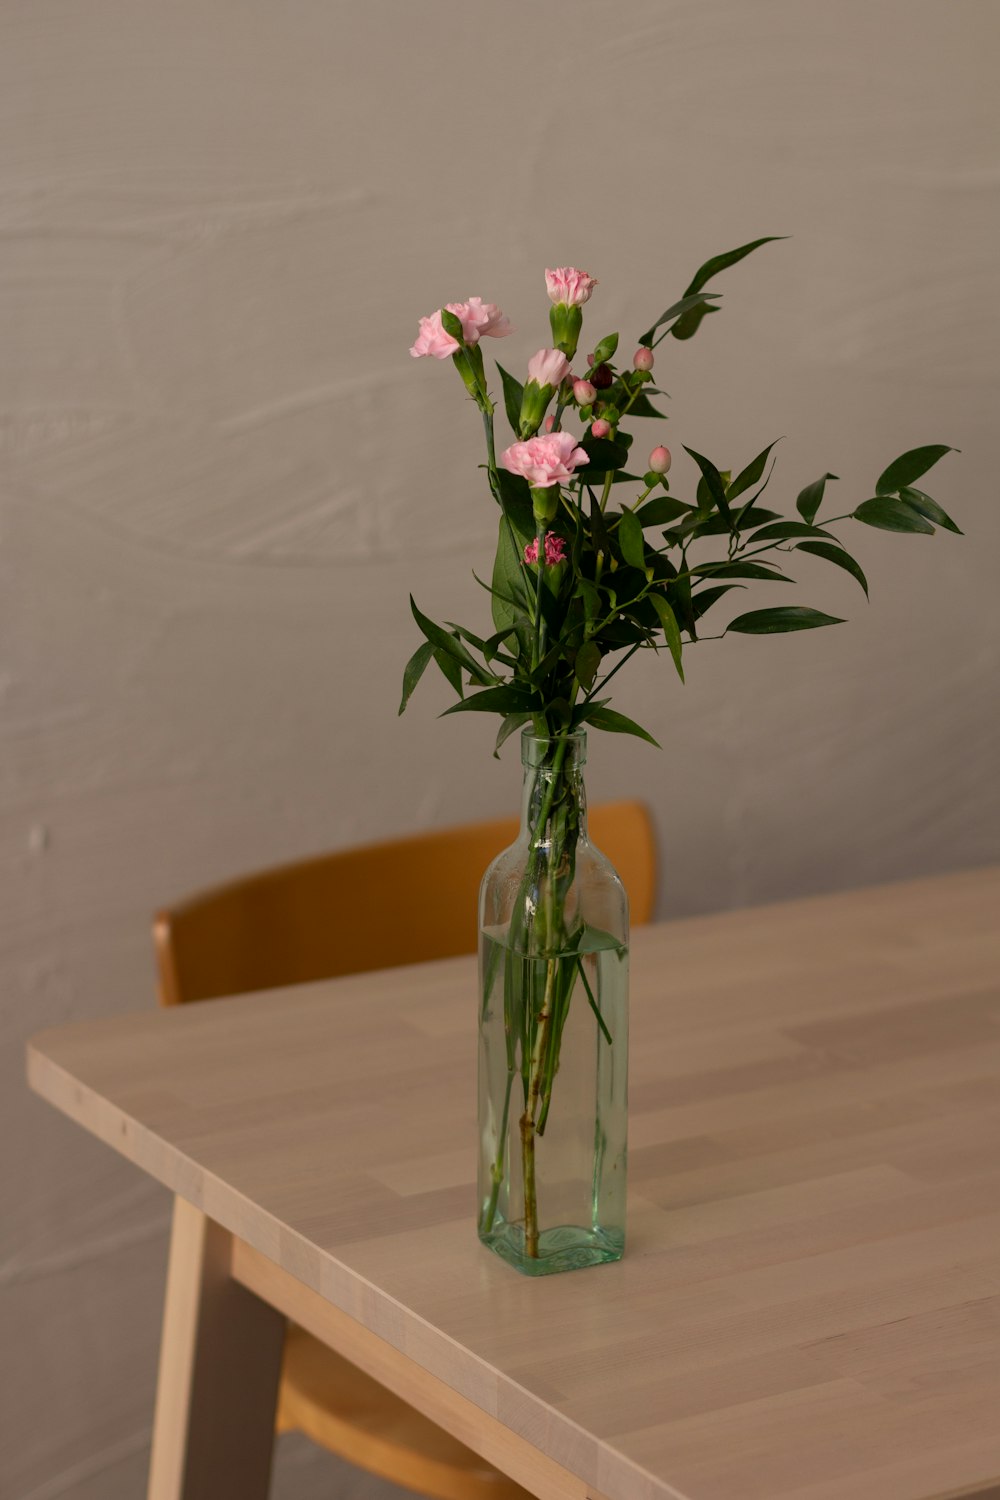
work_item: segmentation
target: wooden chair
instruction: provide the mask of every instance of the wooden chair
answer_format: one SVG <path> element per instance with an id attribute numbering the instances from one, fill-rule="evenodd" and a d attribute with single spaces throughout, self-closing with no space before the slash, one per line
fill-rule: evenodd
<path id="1" fill-rule="evenodd" d="M 355 848 L 267 870 L 202 893 L 156 915 L 154 929 L 161 1004 L 175 1005 L 473 952 L 477 943 L 476 892 L 487 863 L 517 835 L 517 820 L 497 820 Z M 437 1500 L 531 1500 L 527 1492 L 364 1373 L 297 1326 L 288 1327 L 277 1415 L 277 1431 L 299 1430 L 330 1451 L 383 1478 Z M 649 921 L 655 894 L 655 845 L 649 815 L 639 803 L 624 802 L 593 807 L 589 820 L 594 842 L 611 857 L 628 890 L 633 925 Z M 391 905 L 391 922 L 386 920 L 386 893 L 406 893 Z"/>

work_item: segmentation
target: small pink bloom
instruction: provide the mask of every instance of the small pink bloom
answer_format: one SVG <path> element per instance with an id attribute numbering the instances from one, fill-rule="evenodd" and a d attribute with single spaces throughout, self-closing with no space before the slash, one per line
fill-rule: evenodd
<path id="1" fill-rule="evenodd" d="M 511 324 L 496 304 L 484 303 L 479 297 L 470 297 L 467 302 L 446 304 L 446 309 L 459 318 L 463 326 L 463 336 L 467 344 L 476 344 L 482 336 L 503 337 L 513 332 Z"/>
<path id="2" fill-rule="evenodd" d="M 411 356 L 415 357 L 430 356 L 442 360 L 454 354 L 460 347 L 459 343 L 445 331 L 442 325 L 441 311 L 439 309 L 431 315 L 420 319 L 418 338 L 410 350 Z"/>
<path id="3" fill-rule="evenodd" d="M 577 307 L 587 302 L 590 298 L 597 281 L 586 273 L 572 267 L 562 267 L 545 270 L 546 290 L 553 305 L 562 303 Z"/>
<path id="4" fill-rule="evenodd" d="M 545 419 L 543 425 L 543 429 L 545 433 L 551 433 L 555 426 L 555 415 L 550 413 Z"/>
<path id="5" fill-rule="evenodd" d="M 669 451 L 666 447 L 661 445 L 653 449 L 649 458 L 649 471 L 662 475 L 668 472 L 671 466 L 672 459 Z"/>
<path id="6" fill-rule="evenodd" d="M 565 543 L 563 538 L 552 532 L 547 532 L 545 536 L 545 564 L 552 567 L 565 560 Z M 538 560 L 538 543 L 536 538 L 526 545 L 524 552 L 525 563 L 536 564 Z"/>
<path id="7" fill-rule="evenodd" d="M 533 380 L 540 386 L 557 387 L 571 372 L 570 364 L 563 352 L 557 349 L 547 348 L 538 351 L 529 362 L 527 371 L 529 380 Z"/>
<path id="8" fill-rule="evenodd" d="M 593 384 L 587 380 L 581 379 L 575 381 L 573 385 L 573 397 L 580 406 L 591 405 L 596 398 L 597 393 Z"/>
<path id="9" fill-rule="evenodd" d="M 652 370 L 654 363 L 654 356 L 652 350 L 644 346 L 637 349 L 633 357 L 633 366 L 637 371 L 648 372 Z"/>
<path id="10" fill-rule="evenodd" d="M 508 471 L 523 476 L 533 488 L 545 488 L 570 481 L 577 466 L 588 463 L 587 453 L 577 443 L 576 438 L 570 433 L 559 431 L 512 444 L 501 456 L 501 462 Z"/>
<path id="11" fill-rule="evenodd" d="M 611 428 L 609 423 L 605 419 L 598 418 L 591 423 L 590 432 L 594 438 L 605 438 L 610 434 Z"/>

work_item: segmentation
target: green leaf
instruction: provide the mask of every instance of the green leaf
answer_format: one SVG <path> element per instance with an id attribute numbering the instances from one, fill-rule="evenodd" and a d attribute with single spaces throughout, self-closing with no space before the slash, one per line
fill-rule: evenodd
<path id="1" fill-rule="evenodd" d="M 629 407 L 627 414 L 629 418 L 635 417 L 640 418 L 655 418 L 666 421 L 666 414 L 658 410 L 652 403 L 649 398 L 644 392 L 640 392 L 634 399 Z"/>
<path id="2" fill-rule="evenodd" d="M 464 688 L 461 667 L 456 659 L 442 649 L 434 647 L 432 649 L 435 662 L 448 682 L 457 694 L 460 699 L 464 697 Z"/>
<path id="3" fill-rule="evenodd" d="M 465 343 L 463 325 L 458 316 L 446 308 L 441 308 L 441 315 L 442 327 L 448 335 L 458 341 L 459 345 L 464 347 Z"/>
<path id="4" fill-rule="evenodd" d="M 617 538 L 624 561 L 634 567 L 644 571 L 646 565 L 642 524 L 630 510 L 623 510 L 618 521 Z"/>
<path id="5" fill-rule="evenodd" d="M 466 628 L 451 621 L 446 621 L 445 623 L 450 631 L 458 636 L 480 651 L 484 650 L 486 645 L 485 641 Z"/>
<path id="6" fill-rule="evenodd" d="M 946 454 L 951 451 L 960 451 L 947 445 L 927 445 L 908 451 L 898 458 L 883 471 L 876 483 L 876 496 L 898 493 L 901 488 L 910 486 Z"/>
<path id="7" fill-rule="evenodd" d="M 501 377 L 505 410 L 508 422 L 515 436 L 519 434 L 520 416 L 523 393 L 523 385 L 512 376 L 497 362 L 497 368 Z"/>
<path id="8" fill-rule="evenodd" d="M 515 537 L 512 527 L 505 515 L 500 519 L 498 542 L 492 577 L 492 616 L 497 633 L 511 629 L 523 609 L 518 607 L 518 601 L 523 598 L 523 552 L 519 538 Z"/>
<path id="9" fill-rule="evenodd" d="M 622 442 L 584 436 L 579 444 L 588 455 L 588 463 L 584 468 L 575 470 L 575 476 L 586 482 L 594 482 L 602 478 L 606 472 L 624 468 L 628 460 L 628 446 Z"/>
<path id="10" fill-rule="evenodd" d="M 514 683 L 505 685 L 487 688 L 451 706 L 442 716 L 464 711 L 499 712 L 505 715 L 521 712 L 529 715 L 543 708 L 538 695 L 526 686 Z"/>
<path id="11" fill-rule="evenodd" d="M 477 663 L 460 640 L 424 615 L 417 607 L 411 594 L 410 599 L 411 611 L 416 622 L 428 641 L 452 658 L 464 668 L 477 683 L 484 684 L 494 683 L 495 679 L 484 667 Z"/>
<path id="12" fill-rule="evenodd" d="M 752 579 L 757 580 L 794 582 L 790 578 L 775 567 L 764 564 L 736 559 L 725 562 L 701 564 L 691 569 L 693 574 L 713 579 L 725 577 Z"/>
<path id="13" fill-rule="evenodd" d="M 695 619 L 692 608 L 692 587 L 690 578 L 679 577 L 667 588 L 668 600 L 682 629 L 686 629 L 694 640 Z"/>
<path id="14" fill-rule="evenodd" d="M 683 521 L 669 533 L 665 533 L 665 538 L 672 543 L 687 537 L 704 537 L 722 535 L 730 535 L 732 529 L 721 516 L 715 514 L 693 513 L 688 519 Z M 761 508 L 748 517 L 745 509 L 734 514 L 734 519 L 737 531 L 781 518 L 780 513 Z"/>
<path id="15" fill-rule="evenodd" d="M 693 508 L 688 504 L 665 494 L 653 496 L 642 505 L 635 514 L 640 523 L 644 527 L 652 525 L 665 525 L 682 515 L 695 515 Z"/>
<path id="16" fill-rule="evenodd" d="M 508 649 L 516 654 L 517 646 L 516 632 L 511 629 L 496 632 L 484 641 L 482 647 L 484 658 L 488 664 L 497 658 L 506 665 L 514 665 L 513 660 L 499 648 L 506 645 Z"/>
<path id="17" fill-rule="evenodd" d="M 652 744 L 657 748 L 661 748 L 652 736 L 634 721 L 622 714 L 595 703 L 583 706 L 584 711 L 577 723 L 587 723 L 594 727 L 608 732 L 628 734 L 638 737 Z"/>
<path id="18" fill-rule="evenodd" d="M 694 460 L 700 469 L 709 493 L 719 512 L 728 523 L 732 525 L 732 518 L 726 494 L 726 488 L 721 474 L 710 460 L 683 444 L 685 450 Z"/>
<path id="19" fill-rule="evenodd" d="M 784 236 L 770 236 L 761 238 L 730 251 L 712 258 L 700 267 L 686 290 L 686 296 L 700 291 L 711 278 L 723 270 L 737 263 L 761 245 L 785 238 Z M 671 328 L 672 335 L 679 340 L 688 339 L 696 333 L 704 316 L 719 309 L 708 305 L 685 313 Z"/>
<path id="20" fill-rule="evenodd" d="M 756 484 L 762 475 L 769 455 L 779 439 L 770 444 L 749 464 L 740 472 L 728 487 L 727 492 L 728 499 L 731 501 Z"/>
<path id="21" fill-rule="evenodd" d="M 600 1029 L 607 1043 L 613 1046 L 613 1038 L 601 1013 L 586 973 L 582 958 L 578 955 L 576 959 L 576 964 L 587 998 L 588 1002 Z M 622 958 L 622 948 L 618 946 L 618 957 Z"/>
<path id="22" fill-rule="evenodd" d="M 610 551 L 610 540 L 598 498 L 592 489 L 588 489 L 590 501 L 590 527 L 593 546 L 595 551 L 603 552 L 607 558 Z"/>
<path id="23" fill-rule="evenodd" d="M 737 263 L 764 244 L 784 239 L 787 236 L 767 236 L 755 240 L 728 252 L 712 257 L 699 268 L 686 291 L 686 295 L 699 291 L 715 275 Z"/>
<path id="24" fill-rule="evenodd" d="M 535 524 L 530 489 L 525 479 L 502 468 L 497 471 L 501 508 L 520 540 L 522 547 L 535 537 Z"/>
<path id="25" fill-rule="evenodd" d="M 611 359 L 618 347 L 619 337 L 617 332 L 606 336 L 599 341 L 593 352 L 593 362 L 594 368 Z"/>
<path id="26" fill-rule="evenodd" d="M 434 648 L 430 641 L 425 641 L 417 649 L 404 667 L 402 695 L 398 713 L 402 715 L 413 692 L 423 673 L 430 661 Z"/>
<path id="27" fill-rule="evenodd" d="M 739 616 L 727 626 L 727 631 L 756 635 L 795 631 L 840 623 L 844 621 L 807 607 L 797 606 L 786 606 L 754 611 Z"/>
<path id="28" fill-rule="evenodd" d="M 666 641 L 677 672 L 683 683 L 685 679 L 682 663 L 682 645 L 680 629 L 674 612 L 666 598 L 654 591 L 648 596 L 656 610 L 663 628 Z"/>
<path id="29" fill-rule="evenodd" d="M 932 534 L 935 528 L 924 516 L 897 499 L 879 495 L 864 502 L 852 513 L 854 518 L 876 528 L 894 532 Z"/>
<path id="30" fill-rule="evenodd" d="M 918 513 L 942 528 L 959 535 L 964 534 L 938 503 L 922 491 L 909 487 L 904 487 L 899 492 L 901 500 Z"/>
<path id="31" fill-rule="evenodd" d="M 577 580 L 576 592 L 583 602 L 585 620 L 590 621 L 600 616 L 602 612 L 600 594 L 593 582 L 582 577 Z"/>
<path id="32" fill-rule="evenodd" d="M 709 303 L 703 300 L 701 306 L 685 314 L 674 323 L 668 332 L 675 338 L 682 341 L 692 338 L 698 330 L 704 318 L 721 310 L 715 303 Z"/>
<path id="33" fill-rule="evenodd" d="M 832 480 L 837 480 L 838 476 L 831 473 L 827 473 L 818 480 L 805 487 L 797 497 L 796 506 L 804 521 L 809 525 L 813 524 L 823 498 L 826 482 Z"/>
<path id="34" fill-rule="evenodd" d="M 705 588 L 693 593 L 691 603 L 694 620 L 700 619 L 723 595 L 734 589 L 746 587 L 741 584 L 724 584 L 716 587 Z"/>
<path id="35" fill-rule="evenodd" d="M 508 714 L 503 720 L 497 735 L 494 752 L 494 758 L 499 758 L 499 751 L 508 738 L 527 722 L 531 719 L 532 715 L 527 712 L 519 711 Z"/>
<path id="36" fill-rule="evenodd" d="M 655 334 L 661 326 L 686 314 L 707 306 L 711 301 L 718 300 L 721 294 L 704 294 L 696 292 L 692 295 L 688 295 L 671 305 L 639 339 L 639 344 L 646 347 L 654 347 Z M 666 336 L 667 329 L 660 339 Z"/>
<path id="37" fill-rule="evenodd" d="M 840 546 L 823 541 L 807 541 L 799 542 L 797 549 L 820 557 L 840 567 L 851 574 L 858 582 L 868 597 L 868 586 L 865 574 L 855 559 Z"/>
<path id="38" fill-rule="evenodd" d="M 576 654 L 574 669 L 576 678 L 585 692 L 590 689 L 594 681 L 601 662 L 601 651 L 595 641 L 589 640 L 582 644 Z"/>
<path id="39" fill-rule="evenodd" d="M 759 542 L 769 540 L 777 541 L 801 537 L 812 537 L 836 540 L 833 534 L 804 522 L 788 521 L 778 521 L 764 526 L 753 532 L 748 541 L 751 546 Z"/>
<path id="40" fill-rule="evenodd" d="M 622 951 L 623 944 L 621 939 L 589 923 L 584 923 L 583 928 L 577 940 L 572 944 L 572 950 L 580 954 L 585 954 L 606 951 Z"/>

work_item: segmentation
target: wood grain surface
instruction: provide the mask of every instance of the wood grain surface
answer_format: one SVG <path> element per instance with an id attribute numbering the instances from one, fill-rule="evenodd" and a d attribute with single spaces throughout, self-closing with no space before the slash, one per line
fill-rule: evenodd
<path id="1" fill-rule="evenodd" d="M 29 1081 L 45 1098 L 425 1371 L 610 1500 L 920 1500 L 958 1494 L 993 1494 L 1000 1473 L 1000 869 L 671 923 L 634 934 L 629 1243 L 622 1263 L 535 1281 L 521 1278 L 479 1246 L 473 1229 L 475 967 L 465 959 L 64 1028 L 37 1036 L 29 1047 Z"/>

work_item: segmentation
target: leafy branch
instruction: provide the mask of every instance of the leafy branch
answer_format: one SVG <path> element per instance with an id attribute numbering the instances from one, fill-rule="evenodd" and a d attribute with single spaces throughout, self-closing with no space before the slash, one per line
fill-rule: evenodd
<path id="1" fill-rule="evenodd" d="M 459 625 L 440 626 L 410 603 L 423 640 L 405 667 L 400 713 L 433 659 L 459 700 L 445 712 L 492 712 L 502 716 L 496 750 L 522 724 L 533 721 L 538 733 L 556 737 L 580 725 L 652 739 L 646 729 L 607 706 L 606 686 L 637 651 L 666 649 L 682 682 L 684 650 L 700 638 L 701 621 L 733 592 L 762 583 L 793 583 L 783 564 L 798 552 L 848 573 L 868 596 L 868 582 L 861 565 L 832 528 L 850 520 L 889 532 L 930 535 L 938 528 L 962 534 L 940 504 L 916 485 L 951 448 L 938 444 L 913 448 L 890 463 L 876 479 L 871 496 L 844 513 L 818 521 L 835 475 L 828 472 L 799 491 L 791 516 L 759 504 L 774 475 L 774 441 L 734 475 L 691 447 L 684 447 L 697 473 L 688 499 L 672 495 L 667 477 L 671 457 L 665 448 L 654 449 L 644 474 L 629 472 L 634 435 L 622 429 L 623 420 L 666 420 L 649 397 L 666 395 L 652 384 L 653 351 L 669 336 L 686 342 L 718 308 L 719 294 L 705 289 L 711 279 L 775 237 L 768 236 L 711 259 L 698 269 L 685 291 L 641 336 L 632 369 L 616 367 L 617 333 L 601 338 L 591 351 L 586 381 L 565 375 L 557 389 L 522 383 L 499 364 L 503 411 L 516 441 L 523 433 L 529 408 L 540 425 L 547 399 L 555 402 L 551 428 L 560 433 L 563 415 L 571 411 L 589 426 L 578 442 L 575 470 L 552 495 L 532 489 L 526 478 L 496 463 L 494 413 L 479 346 L 460 349 L 453 358 L 483 416 L 490 490 L 500 512 L 496 555 L 489 585 L 494 634 L 484 640 Z M 841 618 L 799 603 L 749 610 L 730 619 L 720 634 L 778 634 L 842 623 Z M 463 332 L 460 319 L 442 310 L 442 327 L 456 341 Z M 617 486 L 634 486 L 631 500 L 613 504 Z"/>

